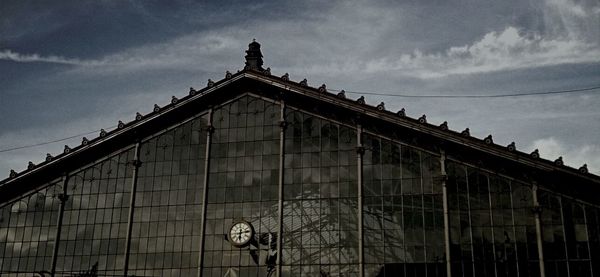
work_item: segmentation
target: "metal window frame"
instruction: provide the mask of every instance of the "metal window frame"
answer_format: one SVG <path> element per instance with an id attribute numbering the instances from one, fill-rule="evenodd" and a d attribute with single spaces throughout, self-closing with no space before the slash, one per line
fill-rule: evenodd
<path id="1" fill-rule="evenodd" d="M 203 188 L 201 216 L 200 239 L 199 251 L 198 264 L 198 277 L 202 277 L 203 264 L 204 258 L 204 244 L 206 224 L 207 201 L 208 195 L 208 189 L 209 176 L 210 156 L 212 140 L 212 136 L 214 131 L 213 120 L 213 113 L 214 111 L 212 107 L 208 112 L 207 137 L 206 141 L 204 171 L 204 179 Z"/>

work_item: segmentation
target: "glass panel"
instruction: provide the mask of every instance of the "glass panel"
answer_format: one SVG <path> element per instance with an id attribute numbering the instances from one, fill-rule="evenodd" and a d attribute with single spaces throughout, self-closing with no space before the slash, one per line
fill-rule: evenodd
<path id="1" fill-rule="evenodd" d="M 590 257 L 591 257 L 592 272 L 599 273 L 600 271 L 600 209 L 586 205 L 584 210 L 585 214 L 587 229 L 589 240 Z"/>
<path id="2" fill-rule="evenodd" d="M 199 259 L 200 236 L 206 141 L 207 120 L 205 115 L 194 119 L 161 134 L 143 143 L 140 150 L 140 159 L 142 163 L 138 179 L 132 235 L 129 273 L 144 276 L 188 276 L 196 273 Z"/>
<path id="3" fill-rule="evenodd" d="M 57 272 L 72 273 L 85 272 L 95 267 L 100 274 L 115 274 L 122 273 L 130 196 L 131 176 L 133 169 L 131 161 L 134 157 L 134 149 L 129 149 L 70 175 L 67 190 L 69 197 L 65 205 L 61 238 L 57 263 Z"/>
<path id="4" fill-rule="evenodd" d="M 451 256 L 453 276 L 539 276 L 533 207 L 532 192 L 531 187 L 502 177 L 487 173 L 475 168 L 449 161 L 447 165 L 448 182 L 447 180 L 449 208 Z"/>
<path id="5" fill-rule="evenodd" d="M 546 266 L 547 276 L 579 276 L 592 276 L 592 260 L 590 257 L 590 252 L 594 247 L 595 241 L 588 236 L 595 231 L 593 226 L 588 226 L 588 220 L 595 225 L 594 211 L 590 210 L 592 217 L 586 217 L 584 205 L 562 196 L 548 191 L 540 191 L 540 203 L 542 207 L 542 224 L 544 247 L 544 257 L 546 261 Z"/>
<path id="6" fill-rule="evenodd" d="M 363 135 L 363 143 L 366 150 L 363 165 L 363 191 L 365 196 L 363 209 L 364 231 L 365 276 L 445 276 L 443 235 L 444 231 L 439 157 L 402 145 L 370 135 Z"/>
<path id="7" fill-rule="evenodd" d="M 51 184 L 40 190 L 0 207 L 0 276 L 30 276 L 32 272 L 48 270 L 51 268 L 51 259 L 55 240 L 57 219 L 60 202 L 58 198 L 62 191 L 62 187 L 57 184 Z M 17 272 L 25 272 L 18 275 Z M 24 274 L 26 271 L 30 275 Z"/>
<path id="8" fill-rule="evenodd" d="M 215 130 L 211 145 L 207 211 L 203 272 L 203 276 L 265 276 L 275 270 L 278 216 L 279 139 L 280 129 L 279 124 L 280 106 L 257 98 L 246 96 L 214 110 L 213 121 Z M 249 223 L 254 231 L 247 244 L 242 238 L 247 229 L 240 229 L 239 238 L 228 236 L 233 225 L 242 221 Z M 240 241 L 241 247 L 233 246 Z"/>
<path id="9" fill-rule="evenodd" d="M 357 176 L 356 131 L 290 108 L 286 114 L 286 120 L 289 124 L 285 136 L 285 157 L 283 243 L 283 264 L 285 269 L 283 274 L 292 276 L 303 273 L 314 276 L 355 276 L 358 271 L 358 255 Z"/>

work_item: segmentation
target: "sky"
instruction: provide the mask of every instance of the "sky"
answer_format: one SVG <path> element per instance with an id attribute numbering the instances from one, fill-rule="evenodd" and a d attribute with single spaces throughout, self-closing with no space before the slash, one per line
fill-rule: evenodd
<path id="1" fill-rule="evenodd" d="M 312 1 L 49 1 L 3 0 L 0 4 L 0 179 L 7 177 L 10 169 L 22 171 L 29 161 L 42 162 L 47 153 L 60 154 L 65 144 L 73 147 L 81 143 L 82 134 L 103 128 L 109 130 L 120 120 L 132 121 L 136 112 L 149 113 L 154 104 L 167 105 L 172 95 L 182 98 L 190 87 L 203 88 L 208 79 L 221 80 L 227 70 L 234 72 L 244 67 L 244 51 L 254 38 L 261 43 L 265 64 L 275 76 L 289 73 L 292 80 L 308 79 L 309 85 L 317 87 L 324 83 L 328 88 L 402 95 L 490 95 L 568 90 L 600 86 L 600 2 L 596 0 L 493 0 Z M 491 133 L 496 144 L 507 145 L 513 140 L 521 151 L 530 152 L 538 148 L 543 158 L 553 160 L 562 155 L 566 165 L 577 168 L 586 163 L 593 174 L 600 173 L 600 89 L 583 92 L 535 96 L 495 98 L 410 98 L 387 96 L 365 96 L 368 103 L 375 105 L 383 101 L 389 110 L 406 109 L 407 115 L 417 118 L 426 113 L 429 123 L 436 124 L 447 121 L 451 129 L 461 131 L 469 126 L 472 136 L 482 138 Z M 75 136 L 68 140 L 10 151 L 6 150 Z"/>

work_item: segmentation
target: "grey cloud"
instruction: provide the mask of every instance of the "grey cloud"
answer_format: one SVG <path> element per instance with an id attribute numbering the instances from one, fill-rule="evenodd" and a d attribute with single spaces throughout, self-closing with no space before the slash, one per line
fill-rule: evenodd
<path id="1" fill-rule="evenodd" d="M 99 61 L 83 60 L 73 58 L 68 58 L 54 55 L 44 56 L 36 53 L 32 54 L 23 54 L 14 52 L 10 50 L 2 50 L 0 53 L 0 60 L 6 60 L 16 62 L 20 62 L 29 63 L 33 62 L 50 63 L 85 66 L 92 65 L 97 65 L 101 63 Z"/>
<path id="2" fill-rule="evenodd" d="M 552 160 L 561 156 L 563 156 L 564 163 L 578 169 L 582 164 L 587 164 L 589 171 L 596 174 L 600 174 L 600 146 L 596 145 L 589 145 L 573 146 L 566 143 L 553 137 L 549 137 L 536 140 L 532 143 L 532 148 L 537 148 L 541 152 L 539 153 L 548 157 Z"/>
<path id="3" fill-rule="evenodd" d="M 40 54 L 27 59 L 46 59 L 49 52 L 59 54 L 45 63 L 64 61 L 66 65 L 48 74 L 30 76 L 35 81 L 9 85 L 11 98 L 0 98 L 3 106 L 0 115 L 15 119 L 1 121 L 0 141 L 4 145 L 38 142 L 36 138 L 57 138 L 112 125 L 118 120 L 131 118 L 136 111 L 148 112 L 154 103 L 167 103 L 171 95 L 183 95 L 190 86 L 203 87 L 208 79 L 222 79 L 225 70 L 234 71 L 243 67 L 243 52 L 253 37 L 262 44 L 265 63 L 278 76 L 288 71 L 294 81 L 307 77 L 313 87 L 327 82 L 328 87 L 350 90 L 415 94 L 496 94 L 501 92 L 538 91 L 589 86 L 600 82 L 597 73 L 600 66 L 597 41 L 586 35 L 598 18 L 597 3 L 578 1 L 586 15 L 566 10 L 559 14 L 552 3 L 535 1 L 537 10 L 531 10 L 527 1 L 485 2 L 473 1 L 450 2 L 422 1 L 405 1 L 400 4 L 367 3 L 363 1 L 296 4 L 263 3 L 255 6 L 252 13 L 240 19 L 227 7 L 200 12 L 195 9 L 179 14 L 182 22 L 193 22 L 174 34 L 156 27 L 155 40 L 138 41 L 134 44 L 115 42 L 119 51 L 95 52 L 89 55 L 55 52 L 40 48 L 28 51 L 3 47 L 24 57 Z M 386 100 L 386 107 L 393 110 L 405 107 L 413 118 L 425 113 L 433 124 L 448 120 L 452 129 L 471 128 L 478 138 L 494 133 L 494 140 L 503 145 L 515 140 L 520 149 L 529 150 L 537 139 L 552 137 L 571 148 L 598 145 L 594 140 L 600 133 L 598 126 L 597 97 L 561 97 L 472 101 L 468 100 L 444 101 L 371 96 L 366 98 L 372 105 Z M 10 168 L 23 169 L 28 161 L 42 160 L 46 152 L 61 152 L 61 144 L 2 154 L 0 161 L 0 176 Z M 171 17 L 160 18 L 155 8 L 143 6 L 139 12 L 153 24 L 170 24 L 168 28 L 181 28 Z M 567 164 L 577 166 L 578 161 L 567 159 Z M 105 29 L 98 38 L 106 39 Z M 80 138 L 66 143 L 79 144 Z M 519 19 L 533 17 L 530 22 Z M 1 65 L 15 66 L 5 61 Z"/>

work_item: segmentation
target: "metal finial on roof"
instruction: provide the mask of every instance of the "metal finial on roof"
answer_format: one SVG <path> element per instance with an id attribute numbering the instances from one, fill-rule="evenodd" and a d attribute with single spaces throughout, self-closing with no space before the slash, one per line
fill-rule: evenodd
<path id="1" fill-rule="evenodd" d="M 225 78 L 227 79 L 231 79 L 232 77 L 232 73 L 230 71 L 226 71 Z"/>
<path id="2" fill-rule="evenodd" d="M 326 84 L 322 84 L 318 89 L 319 92 L 323 93 L 327 92 Z"/>
<path id="3" fill-rule="evenodd" d="M 172 95 L 171 102 L 172 104 L 176 104 L 177 103 L 179 99 L 177 97 L 173 96 Z"/>
<path id="4" fill-rule="evenodd" d="M 563 159 L 562 156 L 560 156 L 553 162 L 557 165 L 560 166 L 564 165 Z"/>
<path id="5" fill-rule="evenodd" d="M 208 79 L 207 83 L 207 87 L 210 88 L 214 86 L 214 81 L 213 81 L 210 79 Z"/>
<path id="6" fill-rule="evenodd" d="M 418 118 L 419 123 L 423 124 L 427 123 L 426 116 L 424 113 L 419 119 Z"/>
<path id="7" fill-rule="evenodd" d="M 356 100 L 357 103 L 362 105 L 366 104 L 366 102 L 364 96 L 362 96 Z"/>
<path id="8" fill-rule="evenodd" d="M 192 96 L 196 94 L 196 90 L 192 87 L 190 87 L 189 91 L 189 95 Z"/>
<path id="9" fill-rule="evenodd" d="M 484 140 L 485 143 L 488 144 L 493 144 L 493 139 L 491 134 L 487 136 Z"/>
<path id="10" fill-rule="evenodd" d="M 382 102 L 378 105 L 377 104 L 377 109 L 380 111 L 384 111 L 385 109 L 385 104 L 386 103 Z"/>
<path id="11" fill-rule="evenodd" d="M 29 161 L 28 164 L 27 170 L 28 169 L 29 170 L 35 168 L 35 164 L 33 162 Z"/>
<path id="12" fill-rule="evenodd" d="M 53 157 L 50 153 L 47 153 L 45 161 L 46 159 L 47 162 L 52 161 Z"/>
<path id="13" fill-rule="evenodd" d="M 122 129 L 123 128 L 125 124 L 120 120 L 119 119 L 117 127 L 118 129 Z"/>
<path id="14" fill-rule="evenodd" d="M 466 137 L 469 137 L 470 135 L 470 130 L 471 129 L 467 128 L 461 132 L 461 136 L 462 135 Z"/>
<path id="15" fill-rule="evenodd" d="M 64 151 L 62 151 L 66 154 L 70 153 L 71 149 L 68 145 L 65 145 L 64 147 Z"/>
<path id="16" fill-rule="evenodd" d="M 406 113 L 405 108 L 403 108 L 396 113 L 396 114 L 401 117 L 405 117 L 406 115 Z"/>
<path id="17" fill-rule="evenodd" d="M 540 150 L 536 149 L 530 154 L 531 156 L 531 157 L 536 159 L 540 157 L 539 151 Z"/>
<path id="18" fill-rule="evenodd" d="M 307 86 L 307 79 L 306 78 L 302 80 L 299 84 L 302 86 Z"/>
<path id="19" fill-rule="evenodd" d="M 587 166 L 587 164 L 585 164 L 579 168 L 579 171 L 582 173 L 587 173 L 589 172 Z"/>
<path id="20" fill-rule="evenodd" d="M 271 75 L 271 71 L 270 67 L 267 67 L 262 73 L 265 75 L 269 76 Z"/>
<path id="21" fill-rule="evenodd" d="M 244 69 L 247 70 L 254 70 L 262 72 L 264 69 L 262 68 L 263 62 L 262 58 L 263 56 L 260 49 L 261 45 L 253 39 L 253 40 L 248 46 L 248 50 L 244 51 L 246 52 L 245 58 L 246 60 Z"/>
<path id="22" fill-rule="evenodd" d="M 440 129 L 445 130 L 443 131 L 448 130 L 448 125 L 447 121 L 445 121 L 440 125 Z"/>
<path id="23" fill-rule="evenodd" d="M 155 104 L 154 103 L 153 111 L 155 112 L 159 112 L 161 108 L 160 107 L 159 105 Z"/>
<path id="24" fill-rule="evenodd" d="M 103 129 L 101 129 L 100 134 L 101 139 L 102 138 L 106 136 L 107 134 L 107 132 Z"/>
<path id="25" fill-rule="evenodd" d="M 344 99 L 346 98 L 345 91 L 346 90 L 341 90 L 337 95 L 338 98 Z"/>
<path id="26" fill-rule="evenodd" d="M 281 76 L 281 79 L 285 81 L 289 81 L 289 75 L 290 74 L 286 73 L 285 74 Z"/>
<path id="27" fill-rule="evenodd" d="M 143 116 L 138 112 L 136 112 L 136 116 L 135 119 L 137 120 L 141 120 Z"/>
<path id="28" fill-rule="evenodd" d="M 515 142 L 511 142 L 507 147 L 508 151 L 513 152 L 516 150 L 516 146 Z"/>
<path id="29" fill-rule="evenodd" d="M 13 178 L 17 176 L 17 172 L 12 169 L 11 168 L 9 175 L 10 178 Z"/>
<path id="30" fill-rule="evenodd" d="M 85 137 L 83 137 L 82 140 L 82 145 L 84 145 L 84 146 L 88 144 L 89 142 L 89 140 Z"/>

